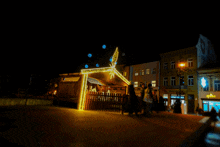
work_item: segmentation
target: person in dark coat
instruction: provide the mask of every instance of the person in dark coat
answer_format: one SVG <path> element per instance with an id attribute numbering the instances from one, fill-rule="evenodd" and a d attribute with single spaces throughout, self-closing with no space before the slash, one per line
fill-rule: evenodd
<path id="1" fill-rule="evenodd" d="M 211 114 L 211 119 L 214 123 L 214 125 L 217 120 L 216 116 L 217 118 L 217 114 L 215 109 L 212 105 Z"/>
<path id="2" fill-rule="evenodd" d="M 160 96 L 159 99 L 159 110 L 161 111 L 165 111 L 164 102 L 164 100 L 162 96 Z"/>
<path id="3" fill-rule="evenodd" d="M 174 113 L 181 113 L 181 104 L 180 99 L 177 99 L 174 106 Z"/>
<path id="4" fill-rule="evenodd" d="M 133 114 L 134 111 L 137 116 L 138 111 L 138 99 L 135 93 L 133 85 L 129 85 L 129 101 L 130 107 L 129 114 Z"/>

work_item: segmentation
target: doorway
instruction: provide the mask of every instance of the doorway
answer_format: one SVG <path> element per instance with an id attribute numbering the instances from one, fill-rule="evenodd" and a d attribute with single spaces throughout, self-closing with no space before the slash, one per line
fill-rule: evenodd
<path id="1" fill-rule="evenodd" d="M 194 113 L 194 95 L 188 95 L 188 113 Z"/>

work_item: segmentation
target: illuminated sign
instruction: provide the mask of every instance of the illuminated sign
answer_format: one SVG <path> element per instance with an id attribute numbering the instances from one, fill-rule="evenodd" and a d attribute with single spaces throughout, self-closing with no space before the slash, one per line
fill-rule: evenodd
<path id="1" fill-rule="evenodd" d="M 201 80 L 201 84 L 203 88 L 206 86 L 206 79 L 205 81 L 204 76 Z"/>
<path id="2" fill-rule="evenodd" d="M 216 95 L 213 95 L 211 92 L 210 94 L 205 96 L 208 98 L 216 98 Z"/>

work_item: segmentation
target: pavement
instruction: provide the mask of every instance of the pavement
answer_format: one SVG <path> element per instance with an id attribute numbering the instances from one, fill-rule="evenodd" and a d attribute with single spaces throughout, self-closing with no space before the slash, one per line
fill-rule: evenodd
<path id="1" fill-rule="evenodd" d="M 70 147 L 80 147 L 103 146 L 123 147 L 136 146 L 140 147 L 144 146 L 159 147 L 189 146 L 193 144 L 196 137 L 198 138 L 201 131 L 207 124 L 208 118 L 203 116 L 177 114 L 166 112 L 153 113 L 151 117 L 147 118 L 140 115 L 138 116 L 133 115 L 131 116 L 125 113 L 124 115 L 116 112 L 92 111 L 84 110 L 86 111 L 80 111 L 76 109 L 60 107 L 46 106 L 35 106 L 17 107 L 0 107 L 0 146 L 5 146 L 12 145 L 10 146 L 41 147 L 63 147 L 61 146 Z"/>

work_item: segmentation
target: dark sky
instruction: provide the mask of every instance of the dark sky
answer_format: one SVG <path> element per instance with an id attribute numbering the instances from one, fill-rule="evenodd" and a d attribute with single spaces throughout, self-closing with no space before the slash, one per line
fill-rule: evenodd
<path id="1" fill-rule="evenodd" d="M 132 16 L 123 14 L 116 17 L 100 17 L 96 18 L 92 15 L 86 14 L 86 16 L 68 15 L 57 16 L 55 15 L 40 15 L 44 17 L 38 17 L 38 14 L 23 17 L 13 14 L 12 17 L 6 19 L 9 21 L 4 21 L 3 37 L 1 51 L 1 72 L 12 72 L 20 74 L 33 73 L 54 73 L 79 72 L 87 63 L 90 67 L 94 67 L 97 62 L 101 66 L 105 66 L 109 64 L 109 59 L 118 45 L 120 56 L 119 57 L 118 64 L 122 63 L 126 61 L 132 64 L 156 61 L 160 60 L 159 55 L 161 53 L 185 48 L 194 46 L 198 43 L 199 34 L 206 36 L 215 46 L 216 54 L 219 54 L 219 25 L 218 18 L 215 17 L 209 18 L 207 22 L 203 17 L 197 18 L 197 16 L 184 19 L 180 16 L 178 18 L 173 15 L 161 15 L 156 17 L 148 14 L 137 15 Z M 101 49 L 103 44 L 108 45 L 105 50 Z M 88 53 L 92 53 L 92 59 L 88 58 Z M 126 56 L 121 56 L 123 52 Z"/>

